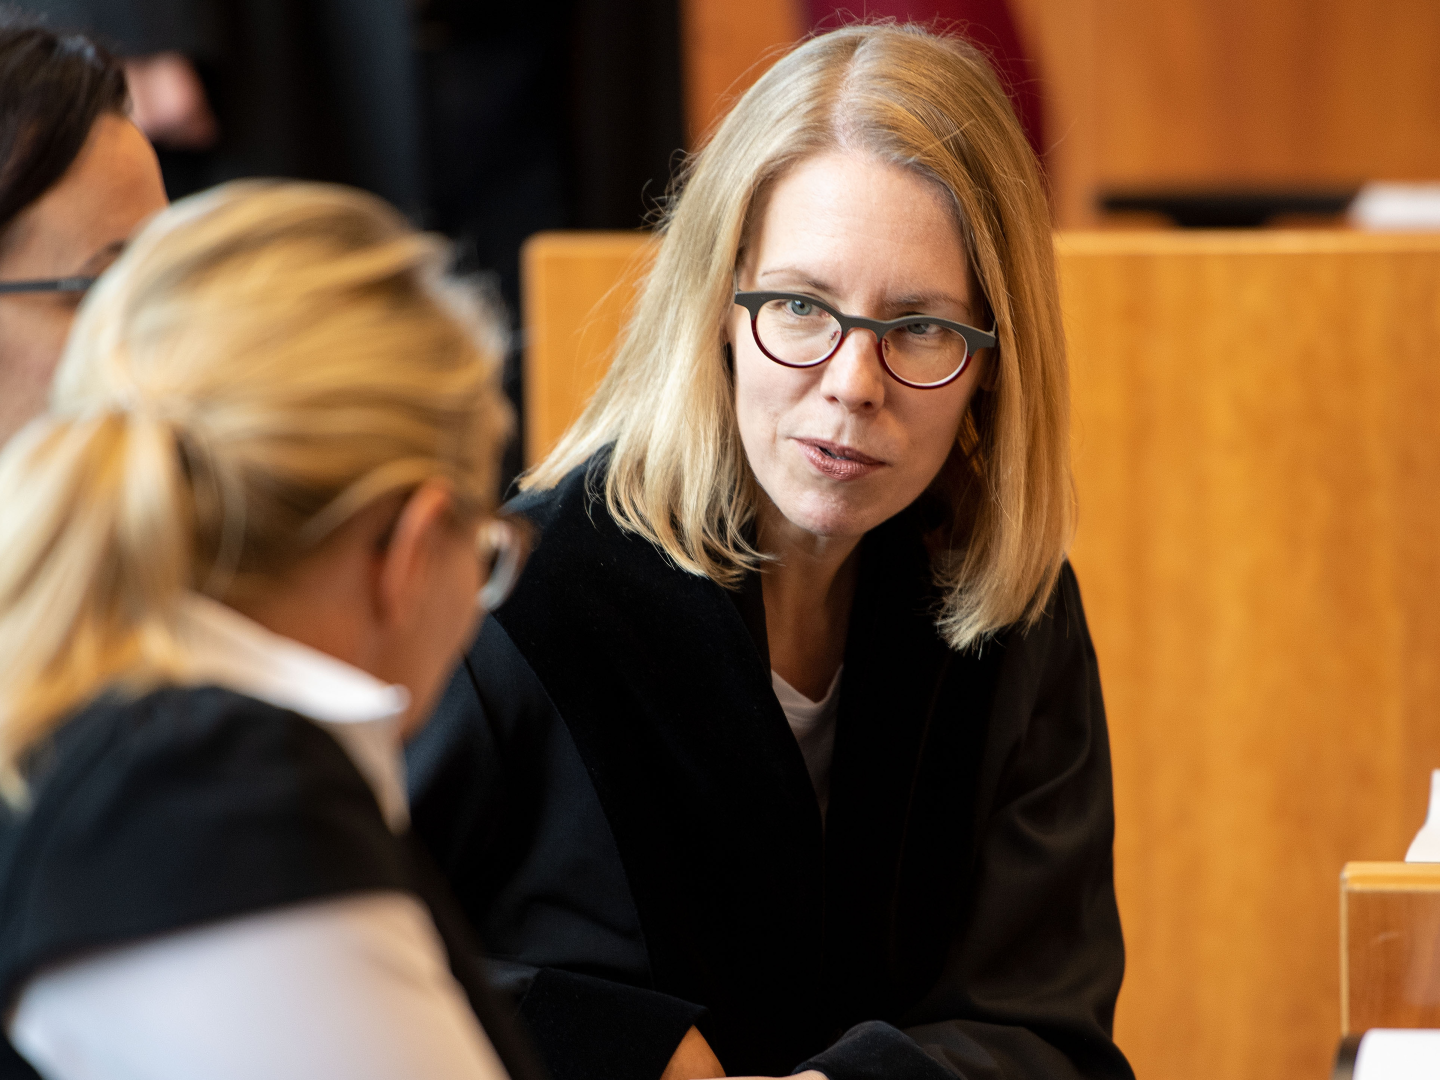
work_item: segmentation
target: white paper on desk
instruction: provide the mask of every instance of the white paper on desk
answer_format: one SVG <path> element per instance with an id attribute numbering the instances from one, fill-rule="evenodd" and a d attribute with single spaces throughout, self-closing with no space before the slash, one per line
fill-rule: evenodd
<path id="1" fill-rule="evenodd" d="M 1352 1080 L 1431 1080 L 1440 1075 L 1440 1030 L 1398 1029 L 1372 1029 L 1362 1037 L 1355 1062 Z"/>
<path id="2" fill-rule="evenodd" d="M 1432 770 L 1430 800 L 1426 821 L 1410 845 L 1405 858 L 1405 862 L 1440 862 L 1440 769 Z"/>
<path id="3" fill-rule="evenodd" d="M 1395 183 L 1373 182 L 1363 186 L 1347 210 L 1351 224 L 1361 229 L 1380 230 L 1426 231 L 1440 229 L 1440 183 Z"/>

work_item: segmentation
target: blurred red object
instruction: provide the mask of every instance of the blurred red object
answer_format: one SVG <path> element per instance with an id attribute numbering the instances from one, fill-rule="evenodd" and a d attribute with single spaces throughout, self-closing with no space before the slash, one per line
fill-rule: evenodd
<path id="1" fill-rule="evenodd" d="M 839 5 L 823 0 L 806 0 L 811 29 L 831 29 L 859 19 L 887 18 L 915 22 L 961 33 L 989 56 L 1005 87 L 1033 149 L 1043 162 L 1045 148 L 1043 106 L 1038 67 L 1023 47 L 1006 0 L 860 0 L 856 3 Z"/>

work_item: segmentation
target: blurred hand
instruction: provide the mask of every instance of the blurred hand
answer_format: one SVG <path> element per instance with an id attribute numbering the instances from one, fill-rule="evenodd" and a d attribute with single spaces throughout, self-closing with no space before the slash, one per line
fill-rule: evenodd
<path id="1" fill-rule="evenodd" d="M 723 1068 L 710 1046 L 698 1029 L 693 1026 L 687 1031 L 659 1080 L 710 1080 L 726 1076 Z"/>
<path id="2" fill-rule="evenodd" d="M 214 145 L 218 137 L 218 127 L 201 82 L 193 66 L 187 58 L 176 52 L 166 52 L 128 59 L 125 65 L 131 100 L 131 117 L 138 126 L 155 145 L 180 150 L 202 150 Z"/>

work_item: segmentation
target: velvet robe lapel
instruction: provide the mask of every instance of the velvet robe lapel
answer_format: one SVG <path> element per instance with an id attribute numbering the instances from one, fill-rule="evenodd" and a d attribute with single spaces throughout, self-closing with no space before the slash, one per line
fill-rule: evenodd
<path id="1" fill-rule="evenodd" d="M 707 580 L 675 570 L 647 541 L 622 533 L 602 506 L 575 506 L 585 496 L 574 478 L 543 500 L 521 499 L 513 509 L 532 515 L 543 535 L 516 599 L 496 615 L 549 692 L 584 759 L 616 841 L 646 937 L 654 988 L 716 1010 L 704 1031 L 731 1072 L 782 1074 L 832 1031 L 824 1010 L 822 942 L 823 851 L 819 812 L 801 754 L 771 688 L 768 668 L 728 592 Z"/>
<path id="2" fill-rule="evenodd" d="M 941 603 L 918 528 L 910 514 L 902 514 L 865 537 L 842 679 L 826 839 L 826 980 L 841 1028 L 877 1016 L 895 1020 L 928 989 L 940 972 L 946 952 L 935 944 L 947 940 L 959 924 L 974 845 L 976 786 L 1002 648 L 992 643 L 979 652 L 955 653 L 942 641 L 933 621 Z"/>

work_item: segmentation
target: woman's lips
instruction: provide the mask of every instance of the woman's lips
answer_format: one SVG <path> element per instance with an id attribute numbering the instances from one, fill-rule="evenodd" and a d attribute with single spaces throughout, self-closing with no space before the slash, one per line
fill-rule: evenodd
<path id="1" fill-rule="evenodd" d="M 844 445 L 816 439 L 798 439 L 802 452 L 813 467 L 824 475 L 833 479 L 846 480 L 856 479 L 870 474 L 882 468 L 886 463 Z"/>

